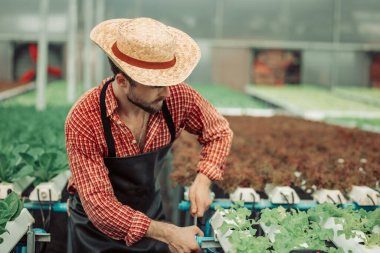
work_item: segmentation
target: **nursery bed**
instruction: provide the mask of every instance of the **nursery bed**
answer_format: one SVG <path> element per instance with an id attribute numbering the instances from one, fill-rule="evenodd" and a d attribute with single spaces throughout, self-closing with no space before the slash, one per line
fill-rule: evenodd
<path id="1" fill-rule="evenodd" d="M 259 191 L 263 190 L 266 183 L 272 183 L 276 185 L 292 185 L 301 186 L 305 189 L 316 187 L 321 188 L 338 189 L 344 192 L 349 191 L 352 185 L 365 185 L 376 188 L 376 183 L 380 177 L 380 134 L 334 126 L 319 122 L 310 121 L 291 117 L 277 116 L 268 118 L 260 117 L 227 117 L 234 133 L 234 137 L 230 155 L 227 161 L 225 172 L 225 180 L 217 184 L 226 192 L 231 192 L 238 186 L 252 187 Z M 173 164 L 174 168 L 172 175 L 174 182 L 184 185 L 190 184 L 195 175 L 195 170 L 198 160 L 200 148 L 195 137 L 184 132 L 179 140 L 175 143 L 173 148 L 174 160 Z M 302 174 L 298 178 L 295 174 L 296 170 Z"/>
<path id="2" fill-rule="evenodd" d="M 380 107 L 376 105 L 366 103 L 343 96 L 337 94 L 321 87 L 309 85 L 292 85 L 276 87 L 272 87 L 255 85 L 248 85 L 246 88 L 246 93 L 256 98 L 282 108 L 295 115 L 313 119 L 323 119 L 327 117 L 345 117 L 368 118 L 380 118 Z M 371 100 L 375 100 L 372 96 Z"/>

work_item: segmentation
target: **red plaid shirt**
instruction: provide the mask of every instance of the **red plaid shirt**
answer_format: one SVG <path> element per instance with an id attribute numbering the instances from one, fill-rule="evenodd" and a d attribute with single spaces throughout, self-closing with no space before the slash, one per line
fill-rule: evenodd
<path id="1" fill-rule="evenodd" d="M 85 211 L 91 221 L 98 229 L 111 238 L 118 240 L 124 239 L 128 245 L 132 245 L 144 236 L 150 224 L 150 219 L 144 214 L 118 202 L 115 196 L 108 175 L 108 171 L 102 159 L 107 156 L 107 147 L 102 126 L 99 103 L 101 89 L 106 80 L 100 85 L 90 90 L 81 97 L 73 107 L 67 117 L 65 126 L 66 144 L 70 168 L 72 173 L 69 183 L 68 189 L 70 193 L 78 192 Z M 231 145 L 232 135 L 228 122 L 201 96 L 187 84 L 183 83 L 170 87 L 171 96 L 167 98 L 167 104 L 175 125 L 177 138 L 183 129 L 198 136 L 199 143 L 203 146 L 197 170 L 213 180 L 222 180 L 224 164 Z M 140 154 L 139 148 L 131 132 L 120 119 L 116 111 L 118 104 L 111 85 L 107 88 L 106 101 L 107 115 L 111 121 L 111 129 L 115 141 L 116 157 L 122 157 Z M 170 143 L 170 135 L 161 111 L 150 115 L 148 122 L 148 127 L 145 145 L 142 152 L 148 152 L 156 150 Z"/>

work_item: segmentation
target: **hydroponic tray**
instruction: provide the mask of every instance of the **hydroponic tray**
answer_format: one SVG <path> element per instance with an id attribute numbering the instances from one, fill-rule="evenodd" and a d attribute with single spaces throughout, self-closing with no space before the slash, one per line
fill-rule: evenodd
<path id="1" fill-rule="evenodd" d="M 0 236 L 4 241 L 0 245 L 0 252 L 4 253 L 9 252 L 13 249 L 20 240 L 27 232 L 30 226 L 34 223 L 34 219 L 33 217 L 25 207 L 21 212 L 19 216 L 13 221 L 11 221 L 7 222 L 6 227 L 6 228 L 9 232 L 10 233 L 6 232 L 1 235 Z"/>

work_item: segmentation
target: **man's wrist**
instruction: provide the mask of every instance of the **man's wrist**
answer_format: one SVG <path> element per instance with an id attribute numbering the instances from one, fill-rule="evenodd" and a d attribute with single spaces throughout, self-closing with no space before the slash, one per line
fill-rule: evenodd
<path id="1" fill-rule="evenodd" d="M 200 172 L 199 171 L 196 177 L 195 181 L 198 181 L 199 183 L 206 184 L 208 187 L 211 186 L 212 180 L 206 175 Z"/>
<path id="2" fill-rule="evenodd" d="M 158 221 L 152 220 L 148 229 L 145 235 L 145 237 L 148 237 L 153 239 L 158 240 L 167 244 L 169 243 L 169 239 L 168 239 L 175 228 L 175 225 Z"/>

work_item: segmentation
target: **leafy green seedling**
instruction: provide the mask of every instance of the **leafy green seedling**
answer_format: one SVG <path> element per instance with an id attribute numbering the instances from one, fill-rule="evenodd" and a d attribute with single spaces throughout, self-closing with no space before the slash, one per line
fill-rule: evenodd
<path id="1" fill-rule="evenodd" d="M 8 221 L 12 221 L 16 219 L 19 215 L 20 214 L 22 209 L 23 209 L 23 203 L 20 199 L 16 193 L 12 192 L 2 201 L 0 201 L 0 235 L 6 232 L 8 232 L 5 227 Z M 0 245 L 3 241 L 3 239 L 1 236 L 0 239 Z"/>
<path id="2" fill-rule="evenodd" d="M 33 175 L 37 179 L 32 184 L 37 185 L 43 182 L 47 182 L 60 173 L 68 169 L 66 158 L 66 156 L 61 153 L 47 152 L 49 153 L 44 153 L 33 156 L 33 155 L 26 153 L 22 153 L 20 154 L 26 163 L 31 166 L 34 170 Z"/>
<path id="3" fill-rule="evenodd" d="M 19 154 L 28 150 L 29 146 L 25 144 L 15 146 L 12 150 L 10 147 L 3 149 L 0 153 L 0 182 L 11 183 L 15 182 L 19 179 L 29 175 L 33 172 L 33 169 L 24 162 Z"/>

